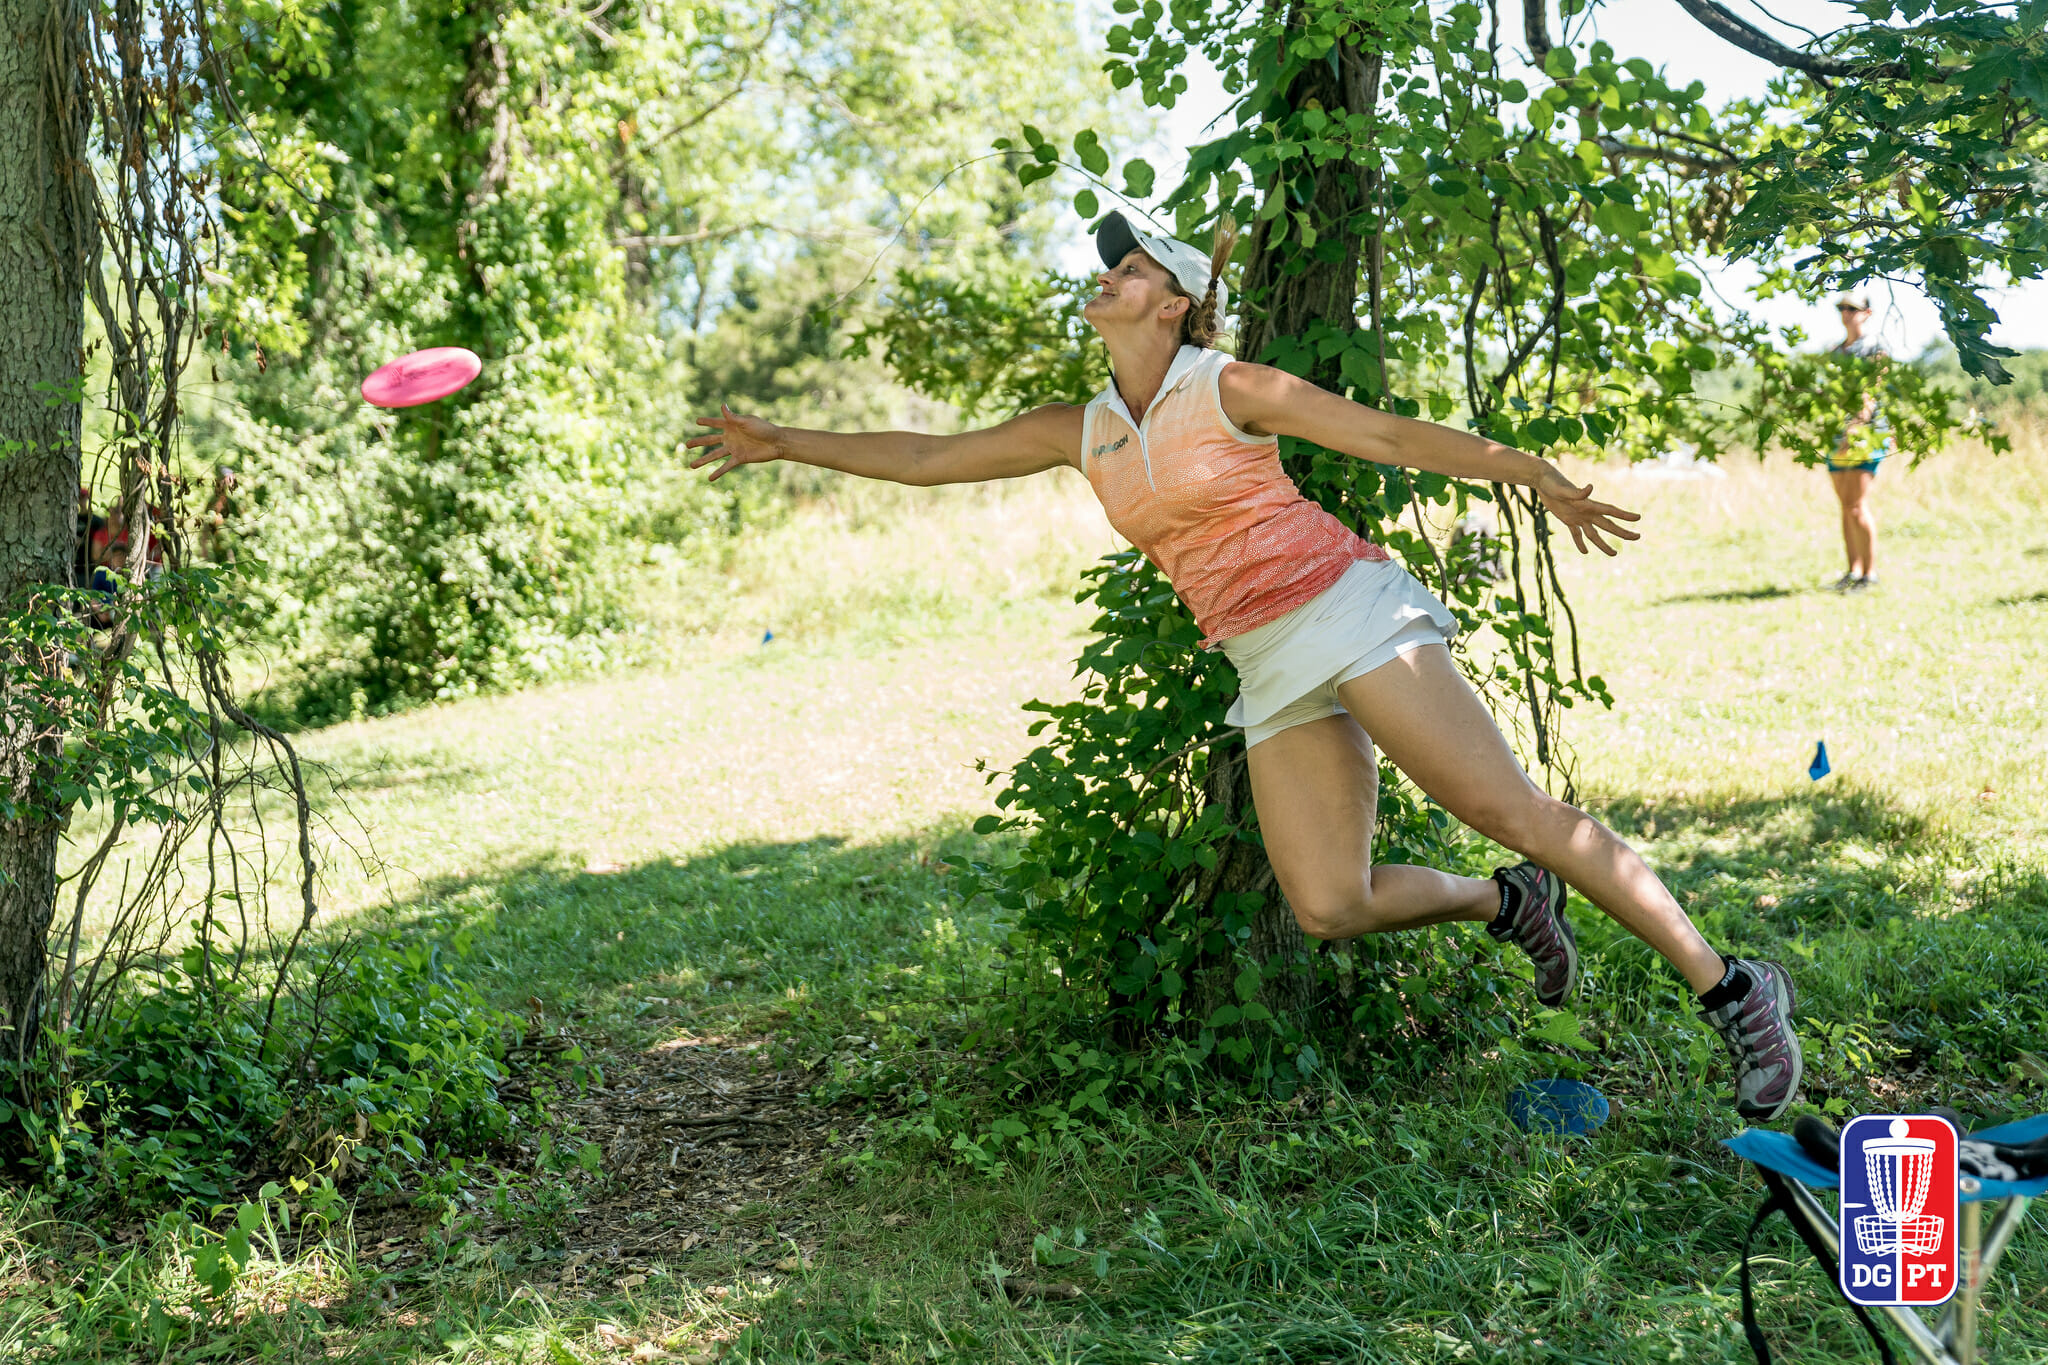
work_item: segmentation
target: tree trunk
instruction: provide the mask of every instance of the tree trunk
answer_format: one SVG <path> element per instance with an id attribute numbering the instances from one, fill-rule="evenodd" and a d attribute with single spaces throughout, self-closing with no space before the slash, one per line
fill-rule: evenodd
<path id="1" fill-rule="evenodd" d="M 1315 249 L 1301 249 L 1298 226 L 1283 223 L 1289 206 L 1257 222 L 1244 272 L 1238 355 L 1258 361 L 1275 338 L 1299 335 L 1319 320 L 1345 332 L 1355 330 L 1361 268 L 1370 265 L 1369 292 L 1377 296 L 1379 238 L 1370 221 L 1377 176 L 1343 161 L 1330 161 L 1315 170 L 1313 198 L 1303 208 L 1319 233 Z M 1349 112 L 1369 113 L 1377 101 L 1381 74 L 1380 56 L 1343 44 L 1335 72 L 1324 62 L 1311 63 L 1296 79 L 1284 102 L 1298 110 L 1314 103 L 1338 118 Z M 1333 362 L 1324 373 L 1311 373 L 1310 379 L 1332 389 L 1342 387 Z M 1288 186 L 1277 179 L 1266 186 L 1266 204 L 1289 193 Z"/>
<path id="2" fill-rule="evenodd" d="M 41 586 L 69 583 L 76 534 L 75 499 L 80 477 L 84 275 L 95 244 L 85 147 L 85 96 L 76 60 L 85 17 L 74 0 L 0 0 L 0 610 L 9 616 L 49 607 L 30 603 Z M 18 1058 L 33 1046 L 43 986 L 61 818 L 39 786 L 61 753 L 61 734 L 30 724 L 29 692 L 63 667 L 63 661 L 24 649 L 19 631 L 0 634 L 0 1053 Z"/>
<path id="3" fill-rule="evenodd" d="M 1361 270 L 1366 271 L 1369 312 L 1377 313 L 1381 239 L 1370 221 L 1377 177 L 1341 160 L 1316 169 L 1313 198 L 1303 208 L 1318 231 L 1317 247 L 1303 250 L 1297 225 L 1285 222 L 1290 205 L 1257 221 L 1244 274 L 1238 356 L 1258 361 L 1274 339 L 1302 334 L 1319 321 L 1346 332 L 1356 330 Z M 1238 947 L 1266 970 L 1259 1001 L 1275 1014 L 1315 1027 L 1321 1015 L 1345 1004 L 1343 993 L 1318 982 L 1308 966 L 1316 946 L 1302 933 L 1261 845 L 1240 841 L 1226 846 L 1210 886 L 1211 893 L 1262 892 L 1268 902 L 1252 922 L 1250 939 Z M 1295 110 L 1315 103 L 1340 119 L 1345 112 L 1370 112 L 1377 102 L 1381 72 L 1380 56 L 1343 44 L 1335 72 L 1324 62 L 1313 62 L 1296 77 L 1283 102 Z M 1204 794 L 1208 806 L 1222 806 L 1233 818 L 1252 803 L 1241 737 L 1213 747 Z M 1233 999 L 1234 973 L 1218 967 L 1196 982 L 1196 1018 Z M 1334 361 L 1306 377 L 1325 387 L 1342 390 Z M 1278 178 L 1266 186 L 1267 204 L 1290 191 Z"/>

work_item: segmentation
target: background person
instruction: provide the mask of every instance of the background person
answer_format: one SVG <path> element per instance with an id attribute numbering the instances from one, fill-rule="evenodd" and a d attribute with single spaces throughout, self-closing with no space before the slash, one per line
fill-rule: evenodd
<path id="1" fill-rule="evenodd" d="M 1873 387 L 1857 416 L 1852 419 L 1828 462 L 1829 476 L 1840 505 L 1847 570 L 1829 585 L 1836 591 L 1860 591 L 1875 587 L 1874 554 L 1876 527 L 1870 496 L 1879 465 L 1893 450 Z M 1831 352 L 1868 360 L 1889 359 L 1889 353 L 1870 325 L 1873 314 L 1867 296 L 1846 294 L 1835 302 L 1846 336 Z"/>
<path id="2" fill-rule="evenodd" d="M 1530 486 L 1579 547 L 1614 553 L 1604 536 L 1633 540 L 1635 514 L 1597 502 L 1548 461 L 1471 434 L 1370 409 L 1269 366 L 1237 362 L 1217 349 L 1225 292 L 1219 277 L 1235 234 L 1226 222 L 1213 255 L 1171 238 L 1137 232 L 1115 212 L 1098 228 L 1099 292 L 1082 310 L 1109 350 L 1113 383 L 1086 406 L 1050 403 L 991 428 L 947 437 L 903 432 L 844 434 L 788 428 L 726 410 L 688 443 L 717 478 L 738 466 L 783 459 L 911 485 L 973 482 L 1075 466 L 1087 477 L 1113 525 L 1167 575 L 1207 636 L 1236 666 L 1242 691 L 1228 718 L 1245 729 L 1250 780 L 1267 855 L 1304 933 L 1332 941 L 1465 919 L 1522 948 L 1533 960 L 1538 1001 L 1555 1007 L 1574 991 L 1580 966 L 1564 909 L 1567 882 L 1675 965 L 1736 1062 L 1737 1109 L 1748 1119 L 1776 1119 L 1792 1101 L 1802 1071 L 1790 981 L 1779 964 L 1726 958 L 1711 948 L 1644 860 L 1599 821 L 1549 795 L 1531 781 L 1445 647 L 1455 619 L 1403 566 L 1300 493 L 1279 462 L 1278 436 L 1292 435 L 1346 455 L 1469 479 Z M 1378 776 L 1375 741 L 1416 785 L 1465 824 L 1530 860 L 1481 880 L 1411 865 L 1372 866 Z"/>

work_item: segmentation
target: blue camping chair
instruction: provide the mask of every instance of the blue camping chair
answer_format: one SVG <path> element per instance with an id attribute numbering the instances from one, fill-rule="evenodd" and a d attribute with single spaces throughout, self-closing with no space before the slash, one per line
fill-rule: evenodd
<path id="1" fill-rule="evenodd" d="M 2048 1177 L 2016 1182 L 1981 1179 L 1965 1174 L 1959 1180 L 1961 1284 L 1938 1322 L 1930 1327 L 1917 1310 L 1904 1307 L 1878 1308 L 1926 1365 L 1975 1365 L 1977 1319 L 1981 1290 L 2024 1218 L 2029 1201 L 2048 1193 Z M 1839 1283 L 1840 1228 L 1811 1191 L 1838 1187 L 1839 1173 L 1814 1161 L 1790 1134 L 1749 1129 L 1723 1143 L 1756 1167 L 1772 1196 L 1759 1211 L 1745 1239 L 1741 1278 L 1744 1331 L 1759 1361 L 1769 1365 L 1769 1350 L 1755 1319 L 1749 1272 L 1749 1241 L 1769 1213 L 1782 1210 L 1826 1270 L 1831 1284 Z M 1975 1139 L 2021 1146 L 2048 1136 L 2048 1114 L 1968 1134 Z M 1895 1355 L 1865 1308 L 1851 1304 L 1888 1365 L 1894 1365 Z M 2002 1200 L 1987 1234 L 1982 1228 L 1981 1205 Z"/>

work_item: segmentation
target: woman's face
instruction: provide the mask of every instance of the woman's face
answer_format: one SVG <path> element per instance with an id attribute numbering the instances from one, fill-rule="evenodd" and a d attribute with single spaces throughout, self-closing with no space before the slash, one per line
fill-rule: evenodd
<path id="1" fill-rule="evenodd" d="M 1115 266 L 1101 271 L 1097 277 L 1099 292 L 1084 305 L 1083 316 L 1099 333 L 1109 328 L 1127 329 L 1151 324 L 1167 328 L 1175 328 L 1192 301 L 1172 288 L 1168 272 L 1142 250 L 1134 248 Z"/>

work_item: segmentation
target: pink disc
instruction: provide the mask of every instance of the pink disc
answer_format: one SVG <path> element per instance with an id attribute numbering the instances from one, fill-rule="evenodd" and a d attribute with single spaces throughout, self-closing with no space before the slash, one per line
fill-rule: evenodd
<path id="1" fill-rule="evenodd" d="M 457 392 L 476 378 L 483 364 L 477 355 L 463 347 L 440 347 L 420 350 L 383 365 L 362 382 L 361 393 L 366 402 L 385 408 L 404 408 L 436 401 Z"/>

